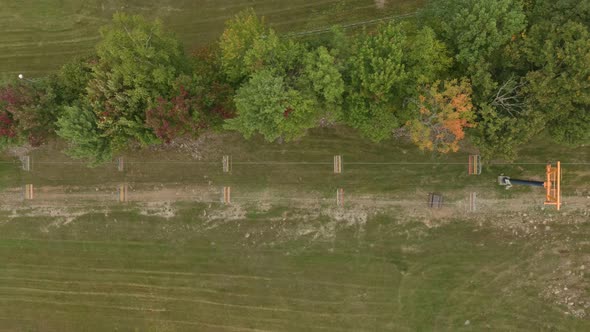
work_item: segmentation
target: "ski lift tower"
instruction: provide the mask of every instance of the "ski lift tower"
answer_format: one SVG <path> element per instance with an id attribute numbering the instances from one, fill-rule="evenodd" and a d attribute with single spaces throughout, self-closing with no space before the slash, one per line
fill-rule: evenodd
<path id="1" fill-rule="evenodd" d="M 512 179 L 508 176 L 502 175 L 498 177 L 498 184 L 504 186 L 509 190 L 514 184 L 540 187 L 544 187 L 546 191 L 545 200 L 544 205 L 555 205 L 559 211 L 562 203 L 561 198 L 561 168 L 560 163 L 558 160 L 554 167 L 550 162 L 546 166 L 546 179 L 544 182 L 540 181 L 523 180 L 517 179 Z"/>

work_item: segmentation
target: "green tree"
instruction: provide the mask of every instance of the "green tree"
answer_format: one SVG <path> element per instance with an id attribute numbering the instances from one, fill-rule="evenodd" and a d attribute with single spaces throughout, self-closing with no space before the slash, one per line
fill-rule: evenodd
<path id="1" fill-rule="evenodd" d="M 226 21 L 226 27 L 220 39 L 221 59 L 222 68 L 230 81 L 235 82 L 240 82 L 251 73 L 251 69 L 244 66 L 249 52 L 263 39 L 269 36 L 269 30 L 265 25 L 263 20 L 258 18 L 253 10 L 249 9 L 238 13 L 233 19 Z M 271 44 L 275 42 L 276 37 L 273 33 Z M 258 44 L 257 49 L 261 49 Z"/>
<path id="2" fill-rule="evenodd" d="M 403 49 L 406 42 L 406 36 L 399 25 L 389 24 L 384 26 L 380 26 L 375 34 L 363 34 L 357 40 L 347 67 L 347 87 L 346 108 L 342 115 L 345 122 L 352 127 L 360 130 L 361 134 L 374 141 L 379 141 L 390 137 L 392 130 L 400 126 L 398 115 L 404 96 L 402 92 L 408 77 L 403 61 L 404 55 Z"/>
<path id="3" fill-rule="evenodd" d="M 262 70 L 253 74 L 251 79 L 238 90 L 235 99 L 237 114 L 235 118 L 227 120 L 223 128 L 238 131 L 248 138 L 257 133 L 262 134 L 268 142 L 279 140 L 290 141 L 304 135 L 307 130 L 315 125 L 318 111 L 314 99 L 310 98 L 299 91 L 289 87 L 282 76 L 277 76 L 270 70 Z"/>
<path id="4" fill-rule="evenodd" d="M 318 101 L 324 106 L 323 108 L 334 112 L 338 111 L 342 101 L 344 90 L 344 83 L 341 71 L 334 56 L 324 47 L 321 46 L 316 49 L 307 53 L 304 59 L 303 71 L 300 84 L 302 88 L 309 87 L 317 97 Z"/>
<path id="5" fill-rule="evenodd" d="M 286 75 L 293 72 L 299 65 L 304 52 L 303 46 L 292 40 L 281 40 L 275 31 L 265 26 L 263 20 L 257 17 L 252 9 L 240 13 L 226 23 L 226 28 L 220 40 L 221 60 L 221 66 L 229 81 L 236 85 L 242 83 L 254 72 L 265 69 L 274 71 L 279 75 Z"/>
<path id="6" fill-rule="evenodd" d="M 472 130 L 472 141 L 478 147 L 483 158 L 487 159 L 496 158 L 503 158 L 511 160 L 516 158 L 519 147 L 528 142 L 544 128 L 545 120 L 542 113 L 527 109 L 515 116 L 503 113 L 488 104 L 479 105 L 477 127 Z"/>
<path id="7" fill-rule="evenodd" d="M 434 0 L 430 5 L 428 12 L 432 15 L 431 24 L 439 30 L 442 36 L 455 52 L 457 61 L 468 68 L 477 65 L 482 59 L 487 60 L 504 45 L 511 41 L 512 37 L 524 30 L 526 23 L 526 18 L 521 0 Z"/>
<path id="8" fill-rule="evenodd" d="M 87 94 L 87 87 L 89 82 L 92 77 L 92 62 L 97 60 L 93 57 L 87 57 L 83 58 L 77 58 L 65 64 L 54 77 L 56 94 L 58 95 L 58 105 L 71 105 L 85 99 Z"/>
<path id="9" fill-rule="evenodd" d="M 437 39 L 435 32 L 430 27 L 425 27 L 417 31 L 416 35 L 408 37 L 405 49 L 404 60 L 411 83 L 409 86 L 413 89 L 418 85 L 430 84 L 444 77 L 452 65 L 452 59 L 449 55 L 445 44 Z"/>
<path id="10" fill-rule="evenodd" d="M 188 63 L 181 44 L 172 34 L 165 32 L 160 21 L 148 22 L 140 16 L 131 16 L 115 13 L 112 24 L 100 30 L 103 38 L 97 48 L 98 63 L 93 66 L 92 78 L 88 85 L 88 99 L 98 121 L 98 126 L 112 142 L 112 149 L 117 150 L 124 147 L 132 139 L 148 145 L 157 141 L 152 131 L 144 126 L 146 109 L 159 96 L 169 96 L 177 77 L 188 70 Z"/>
<path id="11" fill-rule="evenodd" d="M 570 22 L 560 25 L 549 22 L 542 22 L 532 27 L 525 41 L 524 52 L 529 62 L 535 69 L 529 72 L 526 78 L 529 84 L 527 88 L 530 107 L 534 108 L 543 112 L 550 132 L 557 141 L 570 144 L 590 143 L 590 30 L 581 23 Z"/>
<path id="12" fill-rule="evenodd" d="M 89 160 L 91 165 L 96 165 L 112 160 L 112 151 L 109 138 L 105 134 L 98 126 L 96 115 L 88 106 L 74 105 L 76 106 L 66 106 L 63 113 L 57 121 L 57 134 L 69 142 L 71 147 L 67 150 L 67 154 L 75 158 L 81 158 Z"/>
<path id="13" fill-rule="evenodd" d="M 577 0 L 527 0 L 526 12 L 528 19 L 531 24 L 535 24 L 541 22 L 551 23 L 560 25 L 569 21 L 573 22 L 577 22 L 590 27 L 590 2 Z"/>
<path id="14" fill-rule="evenodd" d="M 486 103 L 498 86 L 497 82 L 511 75 L 512 73 L 505 74 L 505 68 L 510 68 L 511 64 L 505 62 L 511 59 L 502 56 L 506 48 L 526 27 L 526 17 L 521 0 L 433 0 L 424 12 L 430 17 L 426 20 L 449 46 L 455 56 L 456 64 L 455 70 L 459 76 L 467 76 L 473 84 L 474 92 L 474 102 L 479 103 Z"/>
<path id="15" fill-rule="evenodd" d="M 407 101 L 416 98 L 417 86 L 432 83 L 447 73 L 452 61 L 448 55 L 445 45 L 437 39 L 432 29 L 424 28 L 411 35 L 406 34 L 407 27 L 393 22 L 387 25 L 380 26 L 375 33 L 360 35 L 353 48 L 346 72 L 347 85 L 344 111 L 342 117 L 347 124 L 360 130 L 361 134 L 374 141 L 380 141 L 389 138 L 393 131 L 417 115 L 406 107 Z"/>

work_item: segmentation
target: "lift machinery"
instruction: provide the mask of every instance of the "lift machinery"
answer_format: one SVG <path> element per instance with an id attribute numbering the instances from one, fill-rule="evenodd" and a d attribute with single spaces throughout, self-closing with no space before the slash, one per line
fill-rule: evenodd
<path id="1" fill-rule="evenodd" d="M 504 186 L 509 189 L 514 185 L 524 185 L 540 187 L 544 187 L 546 192 L 544 205 L 555 205 L 559 211 L 562 203 L 561 198 L 561 166 L 559 161 L 557 161 L 555 166 L 550 163 L 546 165 L 546 181 L 534 181 L 528 180 L 512 179 L 508 176 L 502 175 L 498 177 L 498 184 Z"/>

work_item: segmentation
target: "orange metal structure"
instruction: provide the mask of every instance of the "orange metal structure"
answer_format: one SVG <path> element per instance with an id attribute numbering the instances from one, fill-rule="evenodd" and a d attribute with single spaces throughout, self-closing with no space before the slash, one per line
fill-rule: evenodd
<path id="1" fill-rule="evenodd" d="M 551 164 L 552 163 L 548 163 L 546 167 L 546 180 L 544 184 L 546 191 L 546 199 L 544 203 L 546 205 L 556 205 L 557 210 L 560 210 L 561 204 L 561 168 L 559 160 L 554 168 Z"/>

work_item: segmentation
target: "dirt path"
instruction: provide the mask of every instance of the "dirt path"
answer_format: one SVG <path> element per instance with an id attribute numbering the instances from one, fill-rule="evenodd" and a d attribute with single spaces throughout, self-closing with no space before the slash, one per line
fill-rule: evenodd
<path id="1" fill-rule="evenodd" d="M 311 215 L 317 215 L 319 210 L 339 210 L 356 215 L 368 215 L 387 211 L 393 209 L 402 210 L 404 215 L 431 220 L 481 215 L 490 216 L 497 214 L 543 210 L 552 211 L 554 207 L 544 206 L 542 193 L 521 194 L 517 198 L 507 199 L 499 198 L 492 192 L 477 198 L 475 211 L 469 211 L 468 192 L 465 193 L 465 198 L 445 202 L 441 209 L 431 209 L 427 207 L 427 195 L 421 192 L 417 192 L 400 197 L 383 195 L 376 196 L 351 194 L 345 197 L 344 207 L 338 207 L 336 201 L 336 192 L 332 198 L 316 192 L 304 192 L 269 190 L 254 192 L 242 192 L 233 189 L 230 203 L 235 206 L 247 206 L 252 209 L 267 210 L 273 206 L 287 206 L 296 208 L 301 211 L 308 210 Z M 144 184 L 138 186 L 131 184 L 112 184 L 98 187 L 56 186 L 35 187 L 32 199 L 25 199 L 25 188 L 11 188 L 4 191 L 1 195 L 2 202 L 0 206 L 0 210 L 11 211 L 17 209 L 46 208 L 53 207 L 61 209 L 69 207 L 87 208 L 91 209 L 98 206 L 114 206 L 128 203 L 141 207 L 168 206 L 180 202 L 193 202 L 213 204 L 223 204 L 222 188 L 215 186 Z M 590 209 L 590 198 L 583 196 L 568 196 L 563 198 L 562 212 Z M 122 196 L 121 191 L 126 191 Z"/>

